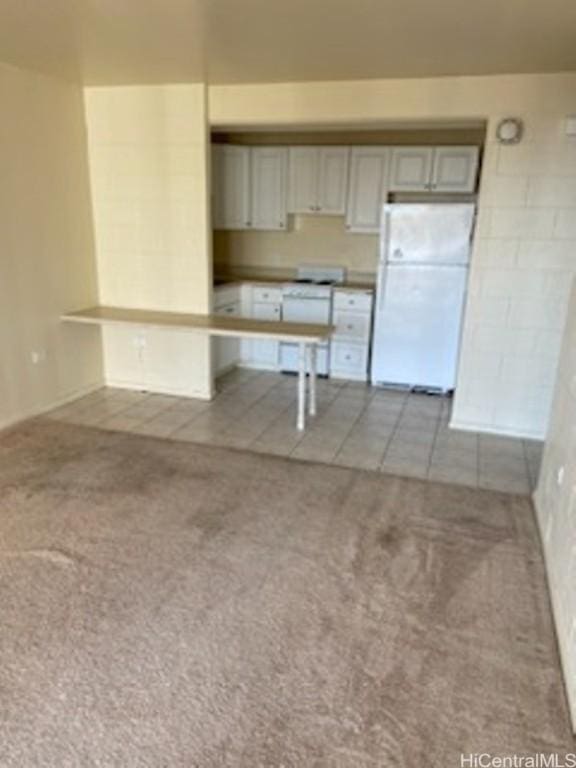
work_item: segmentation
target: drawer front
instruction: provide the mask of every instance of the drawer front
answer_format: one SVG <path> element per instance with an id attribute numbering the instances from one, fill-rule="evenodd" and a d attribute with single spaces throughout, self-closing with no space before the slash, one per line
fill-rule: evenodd
<path id="1" fill-rule="evenodd" d="M 229 304 L 216 308 L 214 312 L 215 315 L 225 316 L 240 317 L 240 307 L 239 303 L 232 303 L 234 304 Z"/>
<path id="2" fill-rule="evenodd" d="M 281 303 L 282 299 L 282 289 L 274 286 L 253 286 L 252 291 L 252 298 L 255 303 Z"/>
<path id="3" fill-rule="evenodd" d="M 235 285 L 233 286 L 225 286 L 219 287 L 214 290 L 214 308 L 216 312 L 220 308 L 240 301 L 240 286 Z"/>
<path id="4" fill-rule="evenodd" d="M 334 294 L 334 309 L 351 309 L 357 311 L 369 313 L 371 311 L 373 296 L 372 292 L 350 291 L 349 292 L 336 290 Z"/>
<path id="5" fill-rule="evenodd" d="M 359 313 L 336 311 L 333 316 L 333 323 L 336 329 L 334 335 L 335 338 L 339 338 L 348 339 L 360 342 L 368 342 L 370 335 L 370 327 L 371 315 L 367 313 Z"/>
<path id="6" fill-rule="evenodd" d="M 269 302 L 254 302 L 252 309 L 252 316 L 254 319 L 271 321 L 281 321 L 281 304 L 273 304 Z"/>
<path id="7" fill-rule="evenodd" d="M 333 342 L 331 346 L 331 366 L 334 370 L 361 375 L 365 374 L 367 370 L 368 358 L 368 346 L 360 344 L 349 344 Z"/>

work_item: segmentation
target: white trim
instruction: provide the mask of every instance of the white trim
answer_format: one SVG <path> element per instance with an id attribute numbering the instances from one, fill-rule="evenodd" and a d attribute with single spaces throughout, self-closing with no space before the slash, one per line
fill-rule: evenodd
<path id="1" fill-rule="evenodd" d="M 168 386 L 156 386 L 153 388 L 107 377 L 103 386 L 132 391 L 143 392 L 154 394 L 159 394 L 199 399 L 209 401 L 213 399 L 213 393 L 205 390 L 200 391 Z"/>
<path id="2" fill-rule="evenodd" d="M 510 429 L 509 427 L 500 427 L 496 425 L 488 425 L 481 423 L 467 422 L 451 420 L 449 424 L 450 428 L 459 430 L 489 434 L 507 437 L 544 441 L 545 435 L 540 432 L 522 431 Z"/>

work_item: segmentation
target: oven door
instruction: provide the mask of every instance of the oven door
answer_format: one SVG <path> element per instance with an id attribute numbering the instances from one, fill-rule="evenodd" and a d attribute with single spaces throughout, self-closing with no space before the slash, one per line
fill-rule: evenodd
<path id="1" fill-rule="evenodd" d="M 286 322 L 311 323 L 330 325 L 331 298 L 310 298 L 283 296 L 282 319 Z M 298 345 L 282 342 L 280 346 L 280 370 L 288 372 L 298 372 Z M 328 375 L 329 367 L 329 343 L 318 345 L 317 362 L 317 374 L 322 375 Z"/>

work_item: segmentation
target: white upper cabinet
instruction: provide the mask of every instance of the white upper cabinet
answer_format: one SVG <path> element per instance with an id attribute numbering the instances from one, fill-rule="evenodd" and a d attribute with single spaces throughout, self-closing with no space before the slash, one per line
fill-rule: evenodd
<path id="1" fill-rule="evenodd" d="M 400 191 L 413 192 L 427 190 L 430 182 L 433 165 L 433 147 L 398 147 L 393 149 L 390 191 Z"/>
<path id="2" fill-rule="evenodd" d="M 390 157 L 390 150 L 384 147 L 372 146 L 359 146 L 352 148 L 350 158 L 350 177 L 348 191 L 346 222 L 347 230 L 354 233 L 379 233 L 382 206 L 386 203 Z"/>
<path id="3" fill-rule="evenodd" d="M 434 163 L 431 182 L 432 191 L 439 192 L 473 192 L 476 186 L 479 158 L 479 147 L 436 147 L 434 155 Z"/>
<path id="4" fill-rule="evenodd" d="M 291 147 L 289 151 L 289 200 L 288 207 L 290 213 L 309 214 L 344 215 L 346 208 L 349 148 L 341 146 L 311 147 Z"/>
<path id="5" fill-rule="evenodd" d="M 249 147 L 233 145 L 215 145 L 213 153 L 213 221 L 216 229 L 240 230 L 244 229 L 285 230 L 287 215 L 286 205 L 287 165 L 287 149 L 283 147 Z"/>
<path id="6" fill-rule="evenodd" d="M 479 159 L 479 148 L 474 146 L 448 146 L 444 147 L 398 147 L 393 150 L 390 192 L 416 192 L 427 191 L 453 193 L 470 193 L 475 191 Z"/>
<path id="7" fill-rule="evenodd" d="M 315 213 L 317 204 L 318 164 L 318 149 L 314 147 L 290 147 L 289 152 L 289 196 L 288 209 L 290 213 Z"/>
<path id="8" fill-rule="evenodd" d="M 287 222 L 287 178 L 288 156 L 287 149 L 282 147 L 257 147 L 251 149 L 251 228 L 263 230 L 285 230 Z"/>
<path id="9" fill-rule="evenodd" d="M 320 214 L 343 215 L 346 211 L 346 204 L 349 156 L 350 152 L 349 147 L 319 147 L 318 174 L 318 205 Z"/>
<path id="10" fill-rule="evenodd" d="M 218 229 L 245 229 L 250 227 L 250 201 L 249 197 L 250 183 L 250 151 L 248 147 L 229 145 L 215 145 L 213 153 L 213 184 L 214 226 Z"/>

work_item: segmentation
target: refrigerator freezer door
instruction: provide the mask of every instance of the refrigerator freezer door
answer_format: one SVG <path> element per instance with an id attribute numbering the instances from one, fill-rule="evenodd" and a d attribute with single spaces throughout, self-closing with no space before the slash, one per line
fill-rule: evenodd
<path id="1" fill-rule="evenodd" d="M 373 384 L 392 384 L 446 391 L 453 389 L 455 385 L 461 322 L 466 291 L 467 271 L 465 267 L 451 266 L 443 267 L 390 265 L 380 277 L 381 285 L 375 318 L 371 376 Z"/>
<path id="2" fill-rule="evenodd" d="M 470 247 L 475 210 L 474 204 L 446 204 L 393 204 L 384 206 L 381 259 L 390 263 L 468 264 L 470 255 Z"/>

